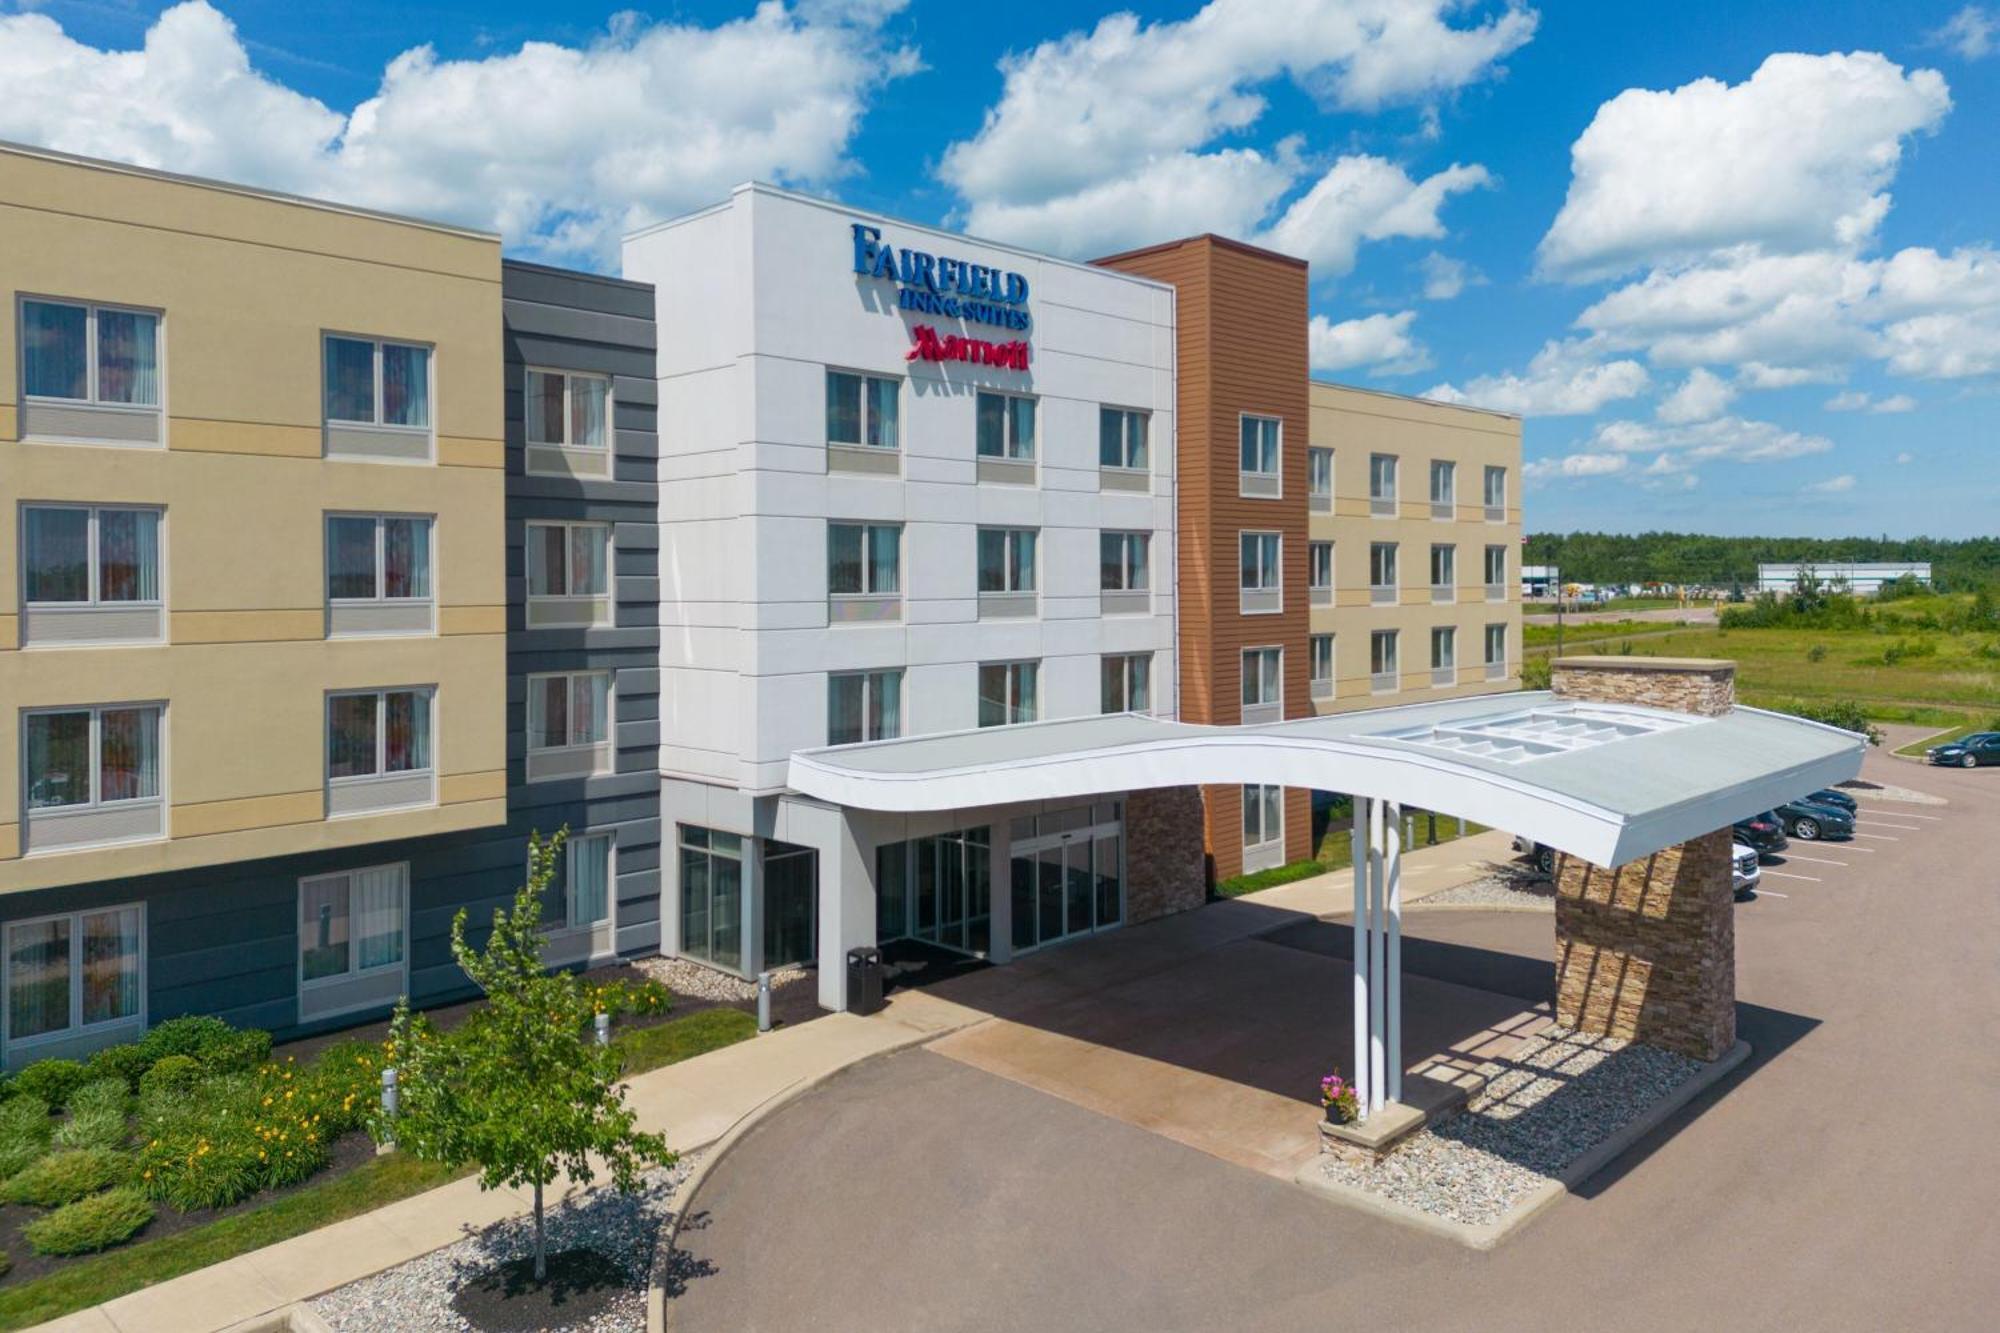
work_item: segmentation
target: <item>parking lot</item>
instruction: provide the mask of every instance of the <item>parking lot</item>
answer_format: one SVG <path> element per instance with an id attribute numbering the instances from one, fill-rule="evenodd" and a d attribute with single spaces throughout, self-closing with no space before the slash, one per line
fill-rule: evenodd
<path id="1" fill-rule="evenodd" d="M 1957 821 L 1950 804 L 1931 805 L 1908 799 L 1895 799 L 1864 787 L 1853 790 L 1859 804 L 1852 839 L 1807 841 L 1793 836 L 1785 850 L 1762 857 L 1762 880 L 1756 898 L 1787 901 L 1797 892 L 1855 890 L 1881 882 L 1901 860 L 1899 843 L 1920 841 L 1942 834 L 1943 826 Z M 1930 795 L 1913 786 L 1910 794 Z M 1923 782 L 1921 771 L 1911 776 Z M 1934 770 L 1949 775 L 1953 770 Z"/>

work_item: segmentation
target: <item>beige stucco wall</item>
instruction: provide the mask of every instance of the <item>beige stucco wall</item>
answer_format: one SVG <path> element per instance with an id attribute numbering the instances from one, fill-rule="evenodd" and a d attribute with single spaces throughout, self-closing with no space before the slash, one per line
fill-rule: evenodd
<path id="1" fill-rule="evenodd" d="M 1335 698 L 1315 700 L 1316 711 L 1324 712 L 1518 688 L 1521 653 L 1520 553 L 1521 427 L 1518 417 L 1314 381 L 1310 393 L 1310 447 L 1334 449 L 1333 508 L 1309 514 L 1309 538 L 1334 541 L 1334 606 L 1312 608 L 1311 633 L 1335 633 Z M 1371 693 L 1370 634 L 1379 629 L 1399 630 L 1401 689 L 1396 695 Z M 1393 606 L 1372 604 L 1369 584 L 1369 547 L 1384 540 L 1398 543 L 1399 602 Z M 1379 452 L 1398 456 L 1399 512 L 1393 517 L 1372 515 L 1369 500 L 1369 458 Z M 1443 624 L 1456 627 L 1457 684 L 1433 688 L 1430 671 L 1430 630 Z M 1457 464 L 1455 517 L 1433 519 L 1429 503 L 1429 464 L 1442 458 Z M 1455 601 L 1434 604 L 1429 584 L 1430 547 L 1435 543 L 1457 546 Z M 1487 521 L 1482 501 L 1484 468 L 1490 465 L 1507 468 L 1507 508 L 1504 522 Z M 1489 682 L 1484 669 L 1485 626 L 1507 624 L 1509 676 Z M 1504 600 L 1488 602 L 1482 576 L 1487 545 L 1503 545 L 1509 552 Z"/>
<path id="2" fill-rule="evenodd" d="M 0 807 L 0 892 L 496 823 L 504 819 L 505 710 L 502 370 L 499 246 L 496 238 L 0 149 L 0 253 L 7 256 L 0 323 Z M 166 700 L 168 842 L 20 858 L 20 709 L 42 705 Z M 19 503 L 42 499 L 164 506 L 163 565 L 170 642 L 163 647 L 19 648 Z M 17 407 L 19 298 L 23 293 L 160 308 L 167 448 L 156 450 L 21 442 Z M 334 821 L 323 819 L 324 693 L 332 688 L 435 684 L 439 808 Z M 321 333 L 329 329 L 433 344 L 436 462 L 425 466 L 321 459 Z M 324 638 L 323 520 L 327 510 L 432 514 L 437 636 L 328 642 Z"/>

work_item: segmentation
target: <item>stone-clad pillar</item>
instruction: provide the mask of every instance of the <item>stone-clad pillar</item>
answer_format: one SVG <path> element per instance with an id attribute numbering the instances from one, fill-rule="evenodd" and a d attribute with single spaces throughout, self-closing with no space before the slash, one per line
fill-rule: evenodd
<path id="1" fill-rule="evenodd" d="M 1125 799 L 1126 922 L 1134 924 L 1203 905 L 1207 891 L 1203 796 L 1200 788 L 1186 786 L 1131 791 Z"/>
<path id="2" fill-rule="evenodd" d="M 1556 876 L 1557 1020 L 1581 1031 L 1633 1039 L 1705 1060 L 1717 1059 L 1735 1044 L 1734 913 L 1730 831 L 1725 828 L 1612 870 L 1559 855 Z M 1567 699 L 1636 704 L 1707 716 L 1721 715 L 1733 707 L 1734 664 L 1726 661 L 1622 657 L 1563 658 L 1552 665 L 1552 692 Z"/>

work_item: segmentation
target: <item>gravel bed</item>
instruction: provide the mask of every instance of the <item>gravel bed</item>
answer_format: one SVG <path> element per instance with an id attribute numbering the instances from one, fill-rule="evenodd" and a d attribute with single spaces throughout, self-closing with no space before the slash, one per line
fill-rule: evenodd
<path id="1" fill-rule="evenodd" d="M 1428 906 L 1461 904 L 1465 905 L 1527 907 L 1553 911 L 1556 891 L 1552 880 L 1526 867 L 1504 866 L 1482 878 L 1410 901 L 1406 906 L 1412 910 Z"/>
<path id="2" fill-rule="evenodd" d="M 524 1216 L 493 1225 L 480 1234 L 330 1292 L 309 1306 L 336 1333 L 405 1333 L 419 1329 L 473 1333 L 474 1326 L 453 1310 L 454 1294 L 481 1273 L 532 1251 L 532 1216 Z M 671 1167 L 646 1174 L 640 1189 L 628 1196 L 606 1186 L 546 1212 L 548 1252 L 587 1246 L 618 1262 L 630 1281 L 608 1307 L 583 1323 L 546 1325 L 547 1333 L 637 1333 L 645 1328 L 645 1295 L 661 1226 L 671 1217 L 671 1198 L 698 1158 L 690 1153 Z"/>
<path id="3" fill-rule="evenodd" d="M 632 966 L 678 995 L 720 1002 L 737 1002 L 755 1000 L 757 993 L 756 981 L 736 977 L 686 958 L 649 957 L 633 960 Z M 802 980 L 812 974 L 804 966 L 794 966 L 772 972 L 772 986 L 774 991 Z"/>
<path id="4" fill-rule="evenodd" d="M 1928 805 L 1945 805 L 1950 803 L 1944 798 L 1894 784 L 1868 782 L 1863 785 L 1844 784 L 1839 788 L 1863 803 L 1875 800 Z"/>
<path id="5" fill-rule="evenodd" d="M 1355 1166 L 1328 1154 L 1323 1165 L 1328 1178 L 1463 1225 L 1486 1225 L 1500 1220 L 1517 1202 L 1666 1097 L 1700 1069 L 1700 1062 L 1653 1047 L 1551 1027 L 1525 1042 L 1513 1056 L 1481 1065 L 1489 1085 L 1462 1113 L 1436 1128 L 1421 1130 L 1378 1166 Z"/>

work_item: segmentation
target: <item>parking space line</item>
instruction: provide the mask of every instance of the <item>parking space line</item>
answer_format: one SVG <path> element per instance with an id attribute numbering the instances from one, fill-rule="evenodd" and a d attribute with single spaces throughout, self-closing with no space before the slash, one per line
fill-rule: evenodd
<path id="1" fill-rule="evenodd" d="M 1845 867 L 1850 863 L 1823 858 L 1808 856 L 1788 851 L 1782 854 L 1787 862 L 1796 861 L 1804 861 L 1812 863 Z"/>
<path id="2" fill-rule="evenodd" d="M 1758 896 L 1765 896 L 1779 898 L 1789 898 L 1790 895 L 1773 890 L 1769 890 L 1760 887 L 1755 891 Z"/>
<path id="3" fill-rule="evenodd" d="M 1868 838 L 1873 840 L 1900 841 L 1900 838 L 1892 835 L 1871 834 L 1857 831 L 1854 836 L 1861 838 Z"/>
<path id="4" fill-rule="evenodd" d="M 1763 873 L 1766 876 L 1775 876 L 1817 883 L 1822 882 L 1818 877 L 1808 876 L 1770 869 L 1765 869 Z"/>
<path id="5" fill-rule="evenodd" d="M 1861 817 L 1877 817 L 1881 815 L 1899 819 L 1915 819 L 1930 822 L 1943 822 L 1945 817 L 1941 816 L 1927 815 L 1909 811 L 1895 810 L 1883 812 L 1872 812 Z"/>

